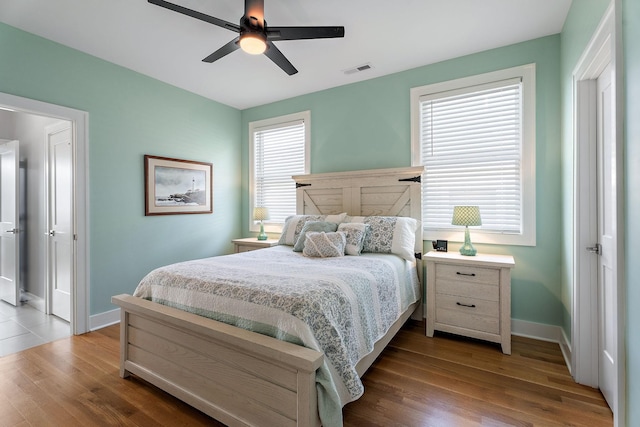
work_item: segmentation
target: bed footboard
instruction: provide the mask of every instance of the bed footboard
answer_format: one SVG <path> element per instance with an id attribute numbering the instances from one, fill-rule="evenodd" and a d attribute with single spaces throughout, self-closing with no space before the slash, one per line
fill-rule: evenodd
<path id="1" fill-rule="evenodd" d="M 176 309 L 124 294 L 112 297 L 112 302 L 121 307 L 121 331 L 120 374 L 123 378 L 133 374 L 149 382 L 227 425 L 319 426 L 315 374 L 324 357 L 322 353 Z"/>

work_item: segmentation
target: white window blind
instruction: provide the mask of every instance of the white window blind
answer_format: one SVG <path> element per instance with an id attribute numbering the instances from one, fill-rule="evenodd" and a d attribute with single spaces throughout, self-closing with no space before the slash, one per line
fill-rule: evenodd
<path id="1" fill-rule="evenodd" d="M 292 175 L 305 174 L 305 150 L 306 142 L 305 121 L 301 119 L 253 128 L 254 166 L 253 206 L 264 206 L 269 209 L 270 219 L 265 223 L 270 224 L 283 224 L 287 216 L 296 214 L 296 190 Z"/>
<path id="2" fill-rule="evenodd" d="M 479 205 L 481 214 L 483 231 L 518 234 L 522 232 L 521 158 L 522 154 L 522 84 L 519 78 L 428 95 L 420 97 L 420 143 L 425 174 L 423 184 L 423 219 L 427 229 L 451 229 L 453 207 L 457 205 Z"/>

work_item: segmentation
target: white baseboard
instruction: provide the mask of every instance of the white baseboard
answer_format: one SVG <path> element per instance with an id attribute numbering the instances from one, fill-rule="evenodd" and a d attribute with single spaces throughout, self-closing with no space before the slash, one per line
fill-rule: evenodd
<path id="1" fill-rule="evenodd" d="M 89 331 L 91 331 L 103 328 L 120 322 L 120 309 L 116 309 L 91 316 L 89 321 L 90 325 Z M 22 292 L 22 300 L 28 305 L 46 314 L 45 300 L 42 298 L 27 292 Z"/>
<path id="2" fill-rule="evenodd" d="M 561 343 L 561 339 L 562 331 L 561 327 L 516 319 L 511 320 L 512 335 L 521 336 L 550 342 Z"/>
<path id="3" fill-rule="evenodd" d="M 561 328 L 561 334 L 560 347 L 567 366 L 571 375 L 573 376 L 572 367 L 572 350 L 571 343 L 565 333 L 564 329 Z"/>
<path id="4" fill-rule="evenodd" d="M 116 324 L 120 322 L 120 308 L 116 309 L 90 316 L 90 321 L 89 319 L 90 327 L 90 331 L 92 331 Z"/>
<path id="5" fill-rule="evenodd" d="M 28 292 L 22 292 L 21 301 L 23 301 L 27 304 L 41 312 L 46 313 L 46 306 L 44 298 L 35 295 Z"/>
<path id="6" fill-rule="evenodd" d="M 571 343 L 564 331 L 560 326 L 555 326 L 519 320 L 517 319 L 512 319 L 512 335 L 527 337 L 540 340 L 558 343 L 564 359 L 570 373 L 572 374 L 572 366 L 571 362 L 572 358 L 572 350 Z"/>

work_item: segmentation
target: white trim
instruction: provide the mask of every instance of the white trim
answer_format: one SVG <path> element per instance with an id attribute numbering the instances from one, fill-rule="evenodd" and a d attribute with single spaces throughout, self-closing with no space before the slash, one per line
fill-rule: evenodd
<path id="1" fill-rule="evenodd" d="M 564 329 L 560 328 L 561 336 L 560 342 L 559 342 L 562 353 L 566 364 L 569 370 L 570 374 L 574 373 L 573 372 L 572 360 L 573 360 L 572 350 L 571 343 L 564 330 Z"/>
<path id="2" fill-rule="evenodd" d="M 525 337 L 543 341 L 558 343 L 564 359 L 570 373 L 572 372 L 572 367 L 571 363 L 572 359 L 572 353 L 571 344 L 566 335 L 561 327 L 516 319 L 512 319 L 511 322 L 512 335 Z"/>
<path id="3" fill-rule="evenodd" d="M 522 177 L 522 234 L 493 233 L 475 229 L 472 232 L 474 243 L 486 243 L 490 244 L 536 246 L 536 64 L 529 64 L 520 66 L 443 82 L 412 88 L 410 92 L 411 126 L 411 153 L 412 165 L 417 166 L 421 165 L 420 123 L 420 97 L 430 93 L 434 93 L 515 78 L 521 78 L 523 82 L 523 89 L 522 96 L 523 102 L 522 125 L 523 132 L 522 139 L 521 169 Z M 464 233 L 458 230 L 432 230 L 424 229 L 424 238 L 428 240 L 447 240 L 455 242 L 462 242 Z"/>
<path id="4" fill-rule="evenodd" d="M 623 110 L 624 100 L 622 71 L 618 60 L 621 50 L 621 9 L 619 0 L 612 0 L 599 25 L 573 71 L 574 169 L 573 240 L 574 244 L 572 257 L 573 263 L 572 340 L 573 344 L 572 359 L 572 373 L 577 383 L 598 386 L 598 301 L 597 276 L 592 271 L 593 257 L 583 249 L 593 244 L 595 201 L 591 199 L 595 191 L 595 183 L 590 179 L 596 140 L 595 133 L 590 120 L 595 97 L 593 83 L 588 82 L 597 78 L 608 64 L 613 68 L 615 122 L 615 185 L 619 193 L 624 188 L 623 175 Z M 624 209 L 622 197 L 616 197 L 617 246 L 616 250 L 617 298 L 615 302 L 617 317 L 617 344 L 615 365 L 617 369 L 617 403 L 612 409 L 614 417 L 614 426 L 624 426 L 626 421 L 625 313 L 624 252 Z"/>
<path id="5" fill-rule="evenodd" d="M 561 329 L 559 326 L 550 325 L 527 321 L 516 319 L 511 320 L 512 335 L 520 336 L 550 342 L 560 343 Z"/>
<path id="6" fill-rule="evenodd" d="M 75 160 L 74 183 L 76 204 L 74 208 L 76 243 L 76 252 L 74 285 L 72 292 L 73 296 L 71 318 L 71 326 L 73 334 L 81 334 L 88 331 L 89 321 L 88 313 L 89 307 L 89 285 L 90 281 L 89 260 L 89 184 L 88 179 L 89 175 L 88 146 L 88 112 L 73 109 L 0 92 L 0 107 L 7 107 L 15 111 L 56 118 L 71 121 L 75 148 Z"/>
<path id="7" fill-rule="evenodd" d="M 116 324 L 120 323 L 121 318 L 120 315 L 121 311 L 119 308 L 108 311 L 94 315 L 90 315 L 90 331 L 93 331 Z"/>
<path id="8" fill-rule="evenodd" d="M 572 338 L 575 348 L 573 366 L 575 367 L 574 376 L 576 382 L 594 387 L 598 387 L 598 339 L 591 339 L 598 336 L 597 276 L 591 254 L 583 249 L 597 242 L 597 218 L 596 181 L 594 172 L 596 168 L 596 142 L 595 109 L 596 91 L 594 78 L 597 78 L 611 60 L 612 50 L 611 44 L 612 24 L 609 10 L 578 62 L 573 72 L 574 163 L 573 242 L 573 295 Z"/>
<path id="9" fill-rule="evenodd" d="M 564 331 L 560 326 L 556 326 L 520 320 L 512 318 L 511 323 L 512 335 L 525 337 L 543 341 L 558 343 L 564 359 L 570 373 L 572 372 L 572 353 L 571 344 Z"/>
<path id="10" fill-rule="evenodd" d="M 44 313 L 46 308 L 45 303 L 45 299 L 29 292 L 22 292 L 21 301 L 39 311 Z"/>

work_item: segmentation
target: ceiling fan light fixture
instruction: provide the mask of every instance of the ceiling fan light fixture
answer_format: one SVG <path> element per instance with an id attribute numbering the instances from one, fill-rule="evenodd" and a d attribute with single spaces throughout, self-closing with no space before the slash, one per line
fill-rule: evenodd
<path id="1" fill-rule="evenodd" d="M 251 33 L 245 33 L 240 37 L 239 44 L 243 51 L 249 54 L 256 55 L 261 54 L 265 52 L 267 48 L 266 37 L 261 34 Z"/>

